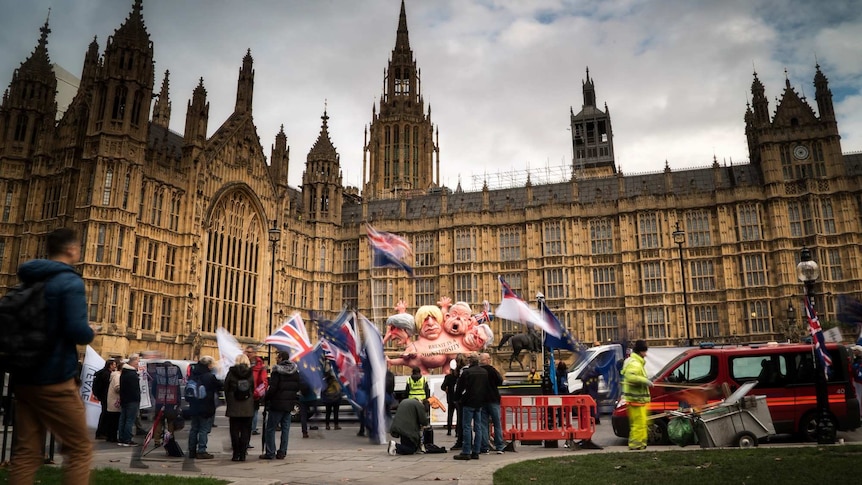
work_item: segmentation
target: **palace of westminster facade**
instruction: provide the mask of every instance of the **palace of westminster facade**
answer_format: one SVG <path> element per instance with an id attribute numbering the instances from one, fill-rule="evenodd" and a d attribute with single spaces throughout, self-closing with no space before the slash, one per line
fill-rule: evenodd
<path id="1" fill-rule="evenodd" d="M 686 337 L 685 308 L 693 341 L 761 341 L 797 336 L 802 329 L 801 286 L 794 273 L 802 247 L 810 247 L 821 268 L 817 302 L 822 321 L 834 320 L 838 295 L 862 296 L 862 154 L 842 154 L 831 94 L 819 65 L 814 76 L 816 111 L 788 83 L 772 115 L 756 73 L 744 119 L 750 162 L 625 177 L 615 166 L 610 114 L 597 107 L 594 83 L 587 71 L 581 111 L 570 115 L 574 159 L 570 181 L 472 192 L 440 186 L 439 140 L 420 91 L 418 70 L 410 46 L 403 2 L 383 91 L 366 132 L 362 189 L 343 187 L 339 157 L 330 139 L 325 111 L 319 137 L 308 153 L 300 188 L 288 186 L 289 151 L 282 128 L 267 160 L 252 117 L 254 70 L 250 51 L 241 62 L 234 112 L 208 138 L 209 104 L 203 78 L 187 103 L 183 135 L 168 130 L 172 113 L 167 72 L 156 94 L 152 43 L 144 22 L 140 0 L 134 0 L 132 10 L 101 52 L 95 39 L 85 54 L 78 93 L 57 122 L 56 79 L 47 51 L 47 21 L 34 51 L 13 74 L 0 106 L 0 285 L 14 285 L 19 263 L 45 254 L 45 234 L 59 226 L 75 227 L 84 239 L 80 270 L 86 283 L 91 323 L 103 326 L 92 346 L 105 355 L 156 349 L 175 359 L 217 353 L 214 330 L 223 325 L 242 342 L 262 342 L 274 323 L 298 311 L 309 321 L 311 310 L 332 318 L 346 305 L 382 323 L 402 298 L 411 312 L 444 296 L 470 303 L 478 313 L 484 299 L 496 306 L 502 293 L 496 277 L 501 274 L 528 301 L 538 292 L 577 339 L 587 342 L 645 338 L 653 345 L 676 345 Z M 415 279 L 391 269 L 372 269 L 364 223 L 407 237 L 415 249 Z M 678 247 L 671 235 L 677 226 L 686 232 L 683 250 L 687 291 L 683 293 Z M 517 324 L 495 320 L 494 334 L 521 330 Z"/>

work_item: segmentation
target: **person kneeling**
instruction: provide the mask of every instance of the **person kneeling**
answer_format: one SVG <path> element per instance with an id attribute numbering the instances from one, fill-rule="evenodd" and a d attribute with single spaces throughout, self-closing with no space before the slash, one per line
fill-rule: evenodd
<path id="1" fill-rule="evenodd" d="M 429 418 L 426 410 L 427 400 L 421 401 L 414 399 L 404 399 L 398 406 L 392 421 L 390 429 L 390 433 L 393 438 L 400 438 L 400 444 L 390 440 L 388 451 L 389 455 L 410 455 L 416 453 L 419 449 L 421 441 L 421 432 L 423 428 L 429 425 Z"/>

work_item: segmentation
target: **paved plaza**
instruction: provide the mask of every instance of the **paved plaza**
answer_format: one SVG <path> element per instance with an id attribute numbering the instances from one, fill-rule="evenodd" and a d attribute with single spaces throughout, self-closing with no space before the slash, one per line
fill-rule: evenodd
<path id="1" fill-rule="evenodd" d="M 256 458 L 261 452 L 260 435 L 253 436 L 253 446 L 246 462 L 232 462 L 227 420 L 221 407 L 216 420 L 217 426 L 210 436 L 208 451 L 216 457 L 211 460 L 197 460 L 192 464 L 201 471 L 184 471 L 190 463 L 182 458 L 167 457 L 161 448 L 149 452 L 143 459 L 148 469 L 130 468 L 132 449 L 101 441 L 96 442 L 94 467 L 113 467 L 127 472 L 218 477 L 238 484 L 261 485 L 267 484 L 320 485 L 336 484 L 417 485 L 445 482 L 461 485 L 491 485 L 494 470 L 510 463 L 538 458 L 602 452 L 623 452 L 627 450 L 625 440 L 613 436 L 609 415 L 598 428 L 593 440 L 604 450 L 567 450 L 562 444 L 557 449 L 517 444 L 515 453 L 481 455 L 479 460 L 461 462 L 452 459 L 453 452 L 442 454 L 421 454 L 410 456 L 388 456 L 385 445 L 373 445 L 365 438 L 356 436 L 358 425 L 355 421 L 343 421 L 341 430 L 326 431 L 320 422 L 320 430 L 310 431 L 308 440 L 302 438 L 298 422 L 291 427 L 289 450 L 286 459 L 267 461 Z M 445 431 L 438 428 L 435 432 L 435 442 L 448 449 L 454 442 L 454 436 L 447 436 Z M 862 430 L 851 433 L 839 433 L 838 437 L 848 442 L 862 442 Z M 786 438 L 780 438 L 762 446 L 795 446 L 800 445 Z M 187 452 L 187 427 L 177 433 L 182 449 Z M 682 449 L 676 446 L 655 446 L 651 450 Z M 695 445 L 685 449 L 700 449 Z"/>

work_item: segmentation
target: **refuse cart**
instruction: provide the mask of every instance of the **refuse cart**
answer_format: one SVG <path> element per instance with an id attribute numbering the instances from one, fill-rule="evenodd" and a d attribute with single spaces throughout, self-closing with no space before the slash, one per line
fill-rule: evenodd
<path id="1" fill-rule="evenodd" d="M 759 439 L 774 435 L 775 431 L 772 419 L 766 401 L 766 396 L 749 396 L 745 395 L 756 385 L 756 381 L 743 384 L 739 389 L 717 406 L 693 417 L 694 429 L 699 443 L 702 448 L 735 446 L 743 448 L 756 447 Z"/>

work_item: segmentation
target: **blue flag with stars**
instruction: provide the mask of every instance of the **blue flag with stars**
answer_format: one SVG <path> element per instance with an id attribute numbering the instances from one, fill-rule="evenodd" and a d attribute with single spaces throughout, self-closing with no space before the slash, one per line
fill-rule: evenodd
<path id="1" fill-rule="evenodd" d="M 544 346 L 549 349 L 559 349 L 568 350 L 572 352 L 576 352 L 576 344 L 570 333 L 565 329 L 555 315 L 551 311 L 547 305 L 542 305 L 543 312 L 542 316 L 548 326 L 554 328 L 561 336 L 557 337 L 550 332 L 545 332 L 544 342 Z"/>

